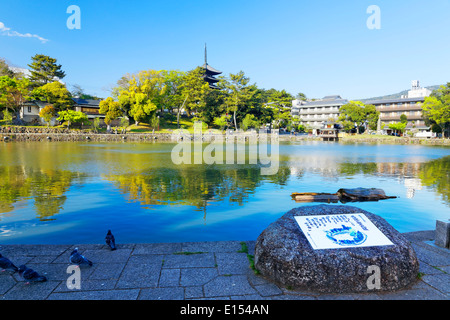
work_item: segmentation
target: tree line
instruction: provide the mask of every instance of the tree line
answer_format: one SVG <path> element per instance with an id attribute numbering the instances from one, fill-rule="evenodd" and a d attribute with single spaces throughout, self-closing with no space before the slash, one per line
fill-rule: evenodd
<path id="1" fill-rule="evenodd" d="M 85 93 L 79 85 L 74 85 L 71 93 L 61 81 L 66 75 L 61 65 L 57 63 L 57 59 L 41 54 L 36 54 L 31 59 L 31 63 L 28 64 L 29 70 L 29 74 L 25 74 L 19 71 L 12 69 L 4 59 L 0 59 L 0 110 L 3 109 L 1 113 L 5 121 L 15 124 L 20 125 L 24 124 L 21 118 L 20 112 L 22 107 L 29 101 L 36 100 L 48 103 L 46 107 L 41 110 L 39 114 L 48 124 L 53 117 L 58 116 L 58 120 L 63 121 L 84 122 L 88 121 L 87 116 L 83 113 L 72 110 L 74 104 L 73 97 L 77 97 L 87 99 L 101 99 Z"/>
<path id="2" fill-rule="evenodd" d="M 4 60 L 0 59 L 0 108 L 5 110 L 2 115 L 8 114 L 14 124 L 21 124 L 20 111 L 25 102 L 32 100 L 42 101 L 50 104 L 41 110 L 40 116 L 47 122 L 58 114 L 61 121 L 80 122 L 87 120 L 83 115 L 72 110 L 74 103 L 72 98 L 76 96 L 81 98 L 102 100 L 100 104 L 100 113 L 105 115 L 105 122 L 108 126 L 115 119 L 126 118 L 138 124 L 142 122 L 149 123 L 155 122 L 158 116 L 179 120 L 183 110 L 186 117 L 206 123 L 209 127 L 242 129 L 255 128 L 268 124 L 277 127 L 292 125 L 294 120 L 290 112 L 291 103 L 296 97 L 284 90 L 258 88 L 243 71 L 225 76 L 219 76 L 218 89 L 212 89 L 203 78 L 204 71 L 200 66 L 187 72 L 175 70 L 145 70 L 132 74 L 126 74 L 118 80 L 109 97 L 102 99 L 85 93 L 80 86 L 75 85 L 71 93 L 61 81 L 66 75 L 61 66 L 56 59 L 45 55 L 37 54 L 31 58 L 32 62 L 28 65 L 30 72 L 29 76 L 12 71 Z M 296 96 L 306 100 L 302 92 Z"/>
<path id="3" fill-rule="evenodd" d="M 268 124 L 277 127 L 290 125 L 294 120 L 291 115 L 291 104 L 295 97 L 284 90 L 258 88 L 243 71 L 233 74 L 218 77 L 217 89 L 210 88 L 209 84 L 203 79 L 204 68 L 199 67 L 186 72 L 175 70 L 146 70 L 131 74 L 127 74 L 120 78 L 111 92 L 111 96 L 100 103 L 100 112 L 106 115 L 106 121 L 111 121 L 123 115 L 134 120 L 136 125 L 142 122 L 151 123 L 155 121 L 155 117 L 160 116 L 179 121 L 182 111 L 188 117 L 197 121 L 201 121 L 209 126 L 223 129 L 227 127 L 237 129 L 259 128 Z M 297 95 L 304 97 L 304 93 Z"/>
<path id="4" fill-rule="evenodd" d="M 66 75 L 57 59 L 37 53 L 31 59 L 28 76 L 12 70 L 4 60 L 0 58 L 0 108 L 3 119 L 21 125 L 20 110 L 28 100 L 39 100 L 48 104 L 39 114 L 48 124 L 53 117 L 58 116 L 57 120 L 70 123 L 88 121 L 85 113 L 73 111 L 74 102 L 73 97 L 101 100 L 99 112 L 105 116 L 105 123 L 109 126 L 113 120 L 120 119 L 132 120 L 137 124 L 144 122 L 153 125 L 158 122 L 160 117 L 179 123 L 183 112 L 189 118 L 195 121 L 201 121 L 208 126 L 223 129 L 227 128 L 240 129 L 259 128 L 267 125 L 273 128 L 284 128 L 304 131 L 309 129 L 300 124 L 300 119 L 291 116 L 292 99 L 307 100 L 306 96 L 301 92 L 294 96 L 285 90 L 267 89 L 259 88 L 243 71 L 225 76 L 218 76 L 217 90 L 210 88 L 208 83 L 203 79 L 204 69 L 200 67 L 185 72 L 176 70 L 145 70 L 132 74 L 126 74 L 119 79 L 111 91 L 110 96 L 104 99 L 88 94 L 78 85 L 74 85 L 71 93 L 61 81 Z M 426 98 L 423 107 L 423 119 L 436 132 L 443 132 L 448 138 L 450 131 L 450 82 L 431 93 L 430 97 Z M 358 101 L 351 101 L 340 108 L 340 115 L 337 120 L 346 132 L 355 130 L 359 133 L 368 128 L 376 131 L 379 113 L 373 105 L 366 105 Z M 407 122 L 404 118 L 400 122 L 388 125 L 391 129 L 404 132 Z"/>

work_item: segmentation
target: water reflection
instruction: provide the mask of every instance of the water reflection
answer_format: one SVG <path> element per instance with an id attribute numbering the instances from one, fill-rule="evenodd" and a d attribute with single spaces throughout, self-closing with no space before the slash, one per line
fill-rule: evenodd
<path id="1" fill-rule="evenodd" d="M 31 206 L 37 218 L 42 221 L 54 220 L 71 196 L 70 187 L 75 184 L 84 185 L 89 177 L 94 181 L 105 180 L 118 189 L 129 201 L 138 203 L 144 208 L 152 209 L 156 206 L 187 205 L 206 212 L 208 206 L 219 203 L 225 206 L 231 204 L 242 206 L 251 201 L 258 189 L 269 186 L 265 189 L 286 188 L 285 199 L 275 200 L 289 203 L 291 192 L 335 192 L 342 187 L 344 179 L 356 179 L 354 183 L 364 183 L 364 177 L 389 177 L 389 183 L 396 181 L 404 185 L 406 198 L 414 198 L 425 187 L 437 193 L 448 207 L 450 203 L 450 155 L 430 161 L 424 148 L 402 148 L 396 153 L 393 146 L 377 149 L 366 147 L 351 148 L 337 144 L 327 145 L 281 145 L 279 170 L 276 175 L 262 176 L 259 165 L 172 165 L 170 158 L 171 144 L 98 144 L 44 143 L 39 144 L 4 144 L 0 153 L 0 214 L 11 214 L 21 206 Z M 311 174 L 315 177 L 321 177 L 332 190 L 325 190 L 325 184 L 311 185 Z M 352 187 L 373 187 L 361 185 L 352 185 Z M 447 154 L 445 149 L 438 154 Z M 117 204 L 126 207 L 125 203 Z"/>
<path id="2" fill-rule="evenodd" d="M 268 176 L 262 176 L 260 166 L 246 166 L 242 168 L 231 166 L 186 166 L 181 168 L 152 168 L 134 174 L 116 175 L 107 175 L 103 177 L 111 182 L 125 194 L 127 194 L 129 200 L 139 202 L 143 205 L 189 205 L 194 206 L 199 210 L 205 210 L 209 204 L 225 200 L 242 206 L 260 185 L 266 180 L 279 185 L 285 185 L 290 175 L 290 169 L 282 166 L 276 175 Z"/>
<path id="3" fill-rule="evenodd" d="M 53 216 L 59 213 L 63 206 L 67 198 L 65 194 L 74 181 L 82 182 L 82 174 L 65 171 L 46 169 L 36 169 L 31 167 L 19 166 L 0 166 L 0 213 L 5 213 L 12 212 L 15 208 L 16 203 L 26 200 L 33 200 L 36 217 L 42 221 L 54 220 Z"/>
<path id="4" fill-rule="evenodd" d="M 153 168 L 132 174 L 115 174 L 105 175 L 104 179 L 110 181 L 125 194 L 130 201 L 136 201 L 148 208 L 157 205 L 187 205 L 194 206 L 199 210 L 205 211 L 207 206 L 213 203 L 226 200 L 231 203 L 243 205 L 255 191 L 259 187 L 266 183 L 271 183 L 282 187 L 288 184 L 289 179 L 302 180 L 305 173 L 312 173 L 320 175 L 328 180 L 337 181 L 341 178 L 349 178 L 360 175 L 387 177 L 394 178 L 405 186 L 405 194 L 407 198 L 413 198 L 417 190 L 422 190 L 422 186 L 430 187 L 440 195 L 445 202 L 449 205 L 450 189 L 449 175 L 450 169 L 450 156 L 424 163 L 396 163 L 392 162 L 384 163 L 354 163 L 350 162 L 334 163 L 333 168 L 329 166 L 322 166 L 317 162 L 293 162 L 287 161 L 281 165 L 277 174 L 270 176 L 262 176 L 258 166 L 193 166 L 188 166 L 180 168 Z M 325 190 L 308 190 L 312 192 L 321 192 Z"/>
<path id="5" fill-rule="evenodd" d="M 426 186 L 431 188 L 441 195 L 443 199 L 448 206 L 450 203 L 450 156 L 446 157 L 428 162 L 422 165 L 421 169 L 418 174 L 418 176 L 422 184 Z"/>

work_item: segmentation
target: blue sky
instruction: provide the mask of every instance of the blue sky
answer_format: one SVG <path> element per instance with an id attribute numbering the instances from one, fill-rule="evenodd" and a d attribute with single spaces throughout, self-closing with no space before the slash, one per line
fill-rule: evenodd
<path id="1" fill-rule="evenodd" d="M 450 66 L 448 59 L 450 52 L 450 0 L 397 0 L 393 1 L 375 0 L 312 1 L 288 0 L 166 1 L 112 1 L 96 0 L 20 1 L 0 0 L 0 56 L 15 66 L 26 67 L 34 54 L 41 53 L 57 58 L 67 75 L 63 80 L 69 85 L 78 84 L 88 92 L 107 98 L 108 91 L 123 74 L 150 69 L 174 69 L 186 71 L 203 64 L 204 43 L 208 44 L 208 63 L 227 74 L 242 70 L 261 88 L 285 89 L 292 94 L 302 92 L 312 99 L 338 94 L 347 99 L 366 98 L 399 92 L 410 87 L 411 80 L 420 80 L 422 87 L 450 82 Z M 81 10 L 81 30 L 69 30 L 65 23 L 70 15 L 66 11 L 70 5 L 78 5 Z M 366 11 L 370 5 L 377 5 L 381 11 L 381 29 L 370 30 L 365 23 L 370 16 Z"/>

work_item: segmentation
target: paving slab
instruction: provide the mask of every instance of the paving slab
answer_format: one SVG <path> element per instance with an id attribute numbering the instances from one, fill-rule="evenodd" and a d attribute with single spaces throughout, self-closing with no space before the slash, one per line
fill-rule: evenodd
<path id="1" fill-rule="evenodd" d="M 182 268 L 181 271 L 180 286 L 202 286 L 216 278 L 218 276 L 218 272 L 216 268 Z"/>
<path id="2" fill-rule="evenodd" d="M 178 287 L 180 284 L 180 279 L 181 269 L 162 269 L 161 272 L 158 286 L 161 287 Z"/>
<path id="3" fill-rule="evenodd" d="M 53 293 L 49 296 L 48 300 L 137 300 L 140 290 L 138 289 L 132 289 L 128 290 L 111 290 L 89 291 L 84 291 L 62 292 L 57 292 Z"/>
<path id="4" fill-rule="evenodd" d="M 246 253 L 232 252 L 228 252 L 224 253 L 220 252 L 215 254 L 218 267 L 219 274 L 223 275 L 226 274 L 246 274 L 249 269 L 249 262 Z"/>
<path id="5" fill-rule="evenodd" d="M 164 268 L 186 268 L 188 267 L 197 268 L 204 267 L 202 268 L 211 267 L 215 267 L 216 263 L 213 253 L 197 253 L 193 252 L 188 254 L 176 254 L 166 255 L 164 258 Z"/>
<path id="6" fill-rule="evenodd" d="M 205 297 L 222 297 L 227 296 L 246 295 L 250 294 L 253 295 L 258 293 L 249 283 L 246 276 L 242 275 L 233 275 L 229 276 L 219 276 L 211 281 L 204 285 Z"/>
<path id="7" fill-rule="evenodd" d="M 141 290 L 138 300 L 184 300 L 184 288 L 178 287 L 176 288 L 153 288 L 145 289 Z"/>
<path id="8" fill-rule="evenodd" d="M 2 298 L 5 300 L 46 300 L 49 296 L 56 288 L 61 282 L 55 281 L 46 281 L 48 282 L 26 284 L 25 282 L 19 282 L 6 293 L 4 295 Z"/>

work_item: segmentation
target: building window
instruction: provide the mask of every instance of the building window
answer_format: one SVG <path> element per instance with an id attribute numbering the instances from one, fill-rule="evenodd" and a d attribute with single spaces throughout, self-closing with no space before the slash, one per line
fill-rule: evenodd
<path id="1" fill-rule="evenodd" d="M 31 106 L 28 106 L 28 113 L 31 113 L 31 108 L 32 110 Z"/>

